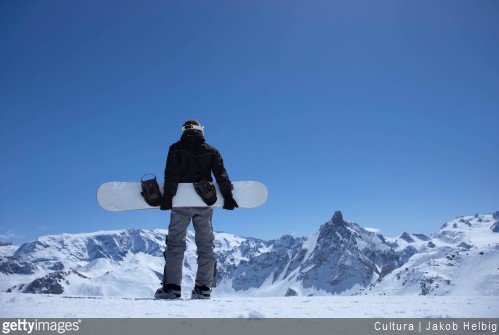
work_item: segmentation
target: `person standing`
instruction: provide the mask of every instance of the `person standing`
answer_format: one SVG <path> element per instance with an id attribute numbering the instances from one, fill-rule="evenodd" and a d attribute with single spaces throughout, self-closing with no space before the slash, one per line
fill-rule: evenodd
<path id="1" fill-rule="evenodd" d="M 162 286 L 155 293 L 156 299 L 179 299 L 181 295 L 182 270 L 184 254 L 186 250 L 186 243 L 185 239 L 188 225 L 192 222 L 194 226 L 198 268 L 196 273 L 195 286 L 191 294 L 191 299 L 211 299 L 211 288 L 215 286 L 216 262 L 214 251 L 214 236 L 212 226 L 213 207 L 184 207 L 172 208 L 172 200 L 176 193 L 179 183 L 193 183 L 201 178 L 213 182 L 212 173 L 215 178 L 224 199 L 223 209 L 232 210 L 238 206 L 232 195 L 233 187 L 223 163 L 222 157 L 218 150 L 205 142 L 204 133 L 204 127 L 196 120 L 187 120 L 182 127 L 182 135 L 179 141 L 170 146 L 166 163 L 164 189 L 160 210 L 171 210 L 171 215 L 166 242 L 164 274 Z"/>

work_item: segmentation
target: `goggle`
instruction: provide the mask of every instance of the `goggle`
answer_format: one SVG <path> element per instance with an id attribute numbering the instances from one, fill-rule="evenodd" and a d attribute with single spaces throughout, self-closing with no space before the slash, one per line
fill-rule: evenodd
<path id="1" fill-rule="evenodd" d="M 200 126 L 191 124 L 187 125 L 186 125 L 182 127 L 182 131 L 184 131 L 192 129 L 199 130 L 203 132 L 204 134 L 204 126 Z"/>

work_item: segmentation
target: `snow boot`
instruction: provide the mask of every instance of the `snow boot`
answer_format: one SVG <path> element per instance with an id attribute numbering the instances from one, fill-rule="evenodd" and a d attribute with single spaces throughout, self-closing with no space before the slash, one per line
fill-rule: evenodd
<path id="1" fill-rule="evenodd" d="M 182 298 L 181 297 L 181 287 L 177 285 L 169 284 L 167 284 L 160 288 L 155 292 L 155 298 L 158 299 L 174 300 Z"/>
<path id="2" fill-rule="evenodd" d="M 201 286 L 195 285 L 194 290 L 193 290 L 191 295 L 191 299 L 210 299 L 211 297 L 211 289 L 203 285 L 204 286 Z"/>

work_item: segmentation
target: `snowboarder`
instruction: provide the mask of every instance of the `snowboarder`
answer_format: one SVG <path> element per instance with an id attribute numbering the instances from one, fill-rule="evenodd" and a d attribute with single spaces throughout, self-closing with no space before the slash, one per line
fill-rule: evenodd
<path id="1" fill-rule="evenodd" d="M 197 248 L 197 260 L 198 266 L 194 288 L 191 295 L 192 299 L 211 299 L 211 288 L 215 285 L 216 263 L 214 252 L 214 236 L 212 228 L 212 221 L 213 207 L 186 207 L 172 208 L 172 200 L 176 193 L 179 183 L 193 183 L 201 178 L 212 182 L 212 172 L 215 178 L 224 199 L 224 209 L 232 210 L 238 206 L 232 195 L 232 184 L 225 169 L 222 158 L 218 150 L 205 142 L 204 129 L 197 120 L 187 120 L 182 127 L 182 135 L 180 140 L 170 146 L 165 169 L 165 175 L 164 192 L 160 208 L 162 210 L 172 210 L 166 243 L 163 286 L 156 291 L 155 295 L 156 299 L 179 299 L 181 295 L 182 270 L 184 254 L 186 247 L 185 239 L 188 226 L 192 218 L 195 234 L 195 240 Z"/>

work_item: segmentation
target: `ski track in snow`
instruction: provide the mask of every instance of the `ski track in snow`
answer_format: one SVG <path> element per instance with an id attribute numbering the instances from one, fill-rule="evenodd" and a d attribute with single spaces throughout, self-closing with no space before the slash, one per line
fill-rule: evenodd
<path id="1" fill-rule="evenodd" d="M 189 300 L 168 301 L 140 298 L 90 297 L 0 293 L 0 317 L 23 318 L 190 318 L 357 318 L 475 318 L 499 317 L 499 298 L 492 296 L 479 297 L 473 296 L 336 296 L 246 298 L 242 297 L 226 298 L 213 298 L 209 301 Z"/>

